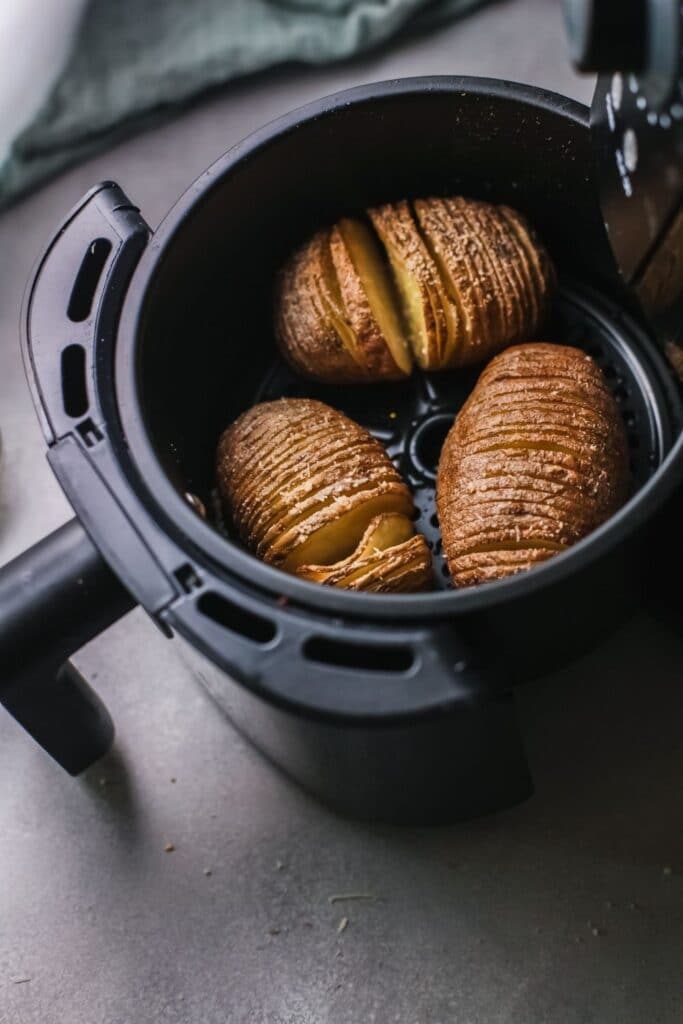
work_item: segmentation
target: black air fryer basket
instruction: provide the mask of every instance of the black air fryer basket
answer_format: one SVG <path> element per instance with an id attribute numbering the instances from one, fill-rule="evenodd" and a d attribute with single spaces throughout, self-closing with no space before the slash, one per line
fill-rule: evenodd
<path id="1" fill-rule="evenodd" d="M 76 648 L 139 602 L 167 635 L 176 637 L 200 680 L 241 731 L 301 785 L 348 813 L 393 821 L 443 821 L 500 808 L 528 796 L 531 784 L 514 708 L 513 686 L 583 652 L 644 600 L 683 475 L 680 394 L 669 365 L 617 271 L 604 229 L 592 163 L 588 111 L 565 98 L 510 83 L 441 77 L 366 86 L 313 104 L 272 124 L 226 154 L 186 192 L 154 235 L 118 186 L 108 182 L 92 190 L 68 216 L 38 266 L 23 311 L 26 370 L 48 445 L 48 459 L 76 512 L 76 519 L 4 569 L 0 577 L 2 701 L 63 767 L 76 774 L 107 748 L 113 732 L 105 710 L 67 660 Z M 468 591 L 453 590 L 444 573 L 434 509 L 434 473 L 441 443 L 477 372 L 414 376 L 408 383 L 334 390 L 299 379 L 276 355 L 271 320 L 273 275 L 288 253 L 316 227 L 378 202 L 430 194 L 461 194 L 510 203 L 531 218 L 559 266 L 563 283 L 547 338 L 582 346 L 599 362 L 618 402 L 628 431 L 635 488 L 632 498 L 611 520 L 568 551 L 527 573 Z M 195 496 L 212 509 L 213 456 L 220 431 L 253 402 L 283 395 L 320 397 L 367 426 L 381 439 L 414 488 L 422 530 L 432 546 L 440 586 L 432 593 L 407 596 L 362 595 L 309 584 L 262 564 L 198 511 Z"/>

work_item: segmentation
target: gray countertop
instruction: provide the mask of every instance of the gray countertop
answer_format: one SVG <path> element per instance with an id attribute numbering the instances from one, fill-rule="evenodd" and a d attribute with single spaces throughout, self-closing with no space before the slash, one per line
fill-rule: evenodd
<path id="1" fill-rule="evenodd" d="M 496 1024 L 648 1024 L 683 1021 L 683 705 L 681 637 L 642 614 L 588 658 L 521 691 L 519 707 L 538 793 L 513 811 L 448 829 L 410 830 L 359 824 L 336 817 L 284 780 L 236 735 L 190 678 L 170 643 L 137 611 L 82 651 L 76 660 L 111 709 L 118 731 L 113 752 L 79 780 L 68 779 L 5 714 L 0 714 L 0 1024 L 122 1024 L 132 1022 L 211 1024 Z M 69 518 L 69 509 L 46 465 L 43 445 L 20 367 L 17 333 L 20 298 L 30 267 L 55 224 L 88 186 L 105 177 L 119 180 L 153 226 L 192 179 L 232 143 L 275 116 L 309 99 L 361 82 L 422 73 L 482 74 L 531 82 L 587 100 L 592 87 L 568 68 L 558 8 L 548 0 L 511 0 L 443 30 L 331 69 L 289 69 L 233 86 L 172 121 L 71 171 L 0 218 L 0 426 L 4 447 L 0 484 L 0 563 L 5 561 Z M 331 903 L 331 895 L 370 892 L 378 899 Z"/>

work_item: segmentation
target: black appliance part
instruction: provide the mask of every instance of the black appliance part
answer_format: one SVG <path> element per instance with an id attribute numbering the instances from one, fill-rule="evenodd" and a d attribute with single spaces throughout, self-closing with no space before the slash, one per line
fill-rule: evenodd
<path id="1" fill-rule="evenodd" d="M 640 71 L 648 61 L 647 41 L 648 14 L 646 0 L 562 0 L 571 59 L 579 71 L 608 71 L 623 70 Z"/>
<path id="2" fill-rule="evenodd" d="M 2 572 L 2 627 L 0 631 L 1 696 L 4 705 L 24 727 L 69 773 L 76 775 L 107 751 L 113 738 L 113 725 L 105 707 L 68 658 L 73 653 L 135 605 L 75 519 L 11 562 Z"/>
<path id="3" fill-rule="evenodd" d="M 81 561 L 62 560 L 59 593 L 67 608 L 95 548 L 110 569 L 88 568 L 88 598 L 77 635 L 49 636 L 45 664 L 36 666 L 37 645 L 21 642 L 22 623 L 35 617 L 30 591 L 9 617 L 16 577 L 35 565 L 31 551 L 0 574 L 0 652 L 4 656 L 0 698 L 16 710 L 23 678 L 31 678 L 36 696 L 52 692 L 52 666 L 94 631 L 138 601 L 167 633 L 177 635 L 205 685 L 244 733 L 297 781 L 347 812 L 396 821 L 447 821 L 507 805 L 529 794 L 530 782 L 514 711 L 512 685 L 581 653 L 641 601 L 662 540 L 661 522 L 681 481 L 680 400 L 667 365 L 642 324 L 632 318 L 607 245 L 589 171 L 591 154 L 586 110 L 561 97 L 509 83 L 470 79 L 418 79 L 368 86 L 328 98 L 283 118 L 226 154 L 181 199 L 154 237 L 118 187 L 108 182 L 90 192 L 67 218 L 39 264 L 24 307 L 24 361 L 49 448 L 48 457 L 82 524 L 68 529 Z M 263 565 L 204 521 L 183 496 L 189 492 L 210 500 L 212 450 L 219 430 L 260 394 L 288 391 L 297 384 L 274 359 L 269 290 L 275 268 L 299 239 L 319 224 L 383 198 L 454 191 L 508 201 L 530 214 L 564 271 L 600 288 L 566 285 L 554 328 L 569 340 L 590 346 L 610 377 L 627 422 L 639 490 L 620 512 L 587 539 L 531 572 L 480 588 L 401 597 L 354 594 L 308 584 Z M 396 457 L 408 459 L 428 523 L 433 452 L 445 414 L 452 415 L 462 396 L 457 383 L 416 376 L 406 386 L 365 391 L 375 430 L 405 430 L 402 456 L 398 431 L 390 439 Z M 34 736 L 67 767 L 82 767 L 88 756 L 68 756 L 61 737 L 37 714 L 20 716 Z M 94 717 L 88 693 L 72 690 L 82 721 Z M 59 561 L 58 537 L 43 542 L 42 558 Z M 89 745 L 91 758 L 104 747 L 101 722 Z M 301 166 L 315 167 L 318 187 L 313 193 Z"/>
<path id="4" fill-rule="evenodd" d="M 636 292 L 648 318 L 664 341 L 670 345 L 683 343 L 683 5 L 682 0 L 564 0 L 572 55 L 580 68 L 605 72 L 598 81 L 591 112 L 591 130 L 596 156 L 595 168 L 602 209 L 612 248 L 623 279 Z M 672 359 L 679 366 L 683 365 L 683 351 Z"/>

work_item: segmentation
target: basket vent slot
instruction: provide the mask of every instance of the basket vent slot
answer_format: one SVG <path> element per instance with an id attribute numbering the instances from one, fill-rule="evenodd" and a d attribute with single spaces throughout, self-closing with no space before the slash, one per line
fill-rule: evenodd
<path id="1" fill-rule="evenodd" d="M 219 625 L 231 631 L 259 644 L 267 644 L 275 638 L 277 631 L 275 624 L 271 621 L 236 604 L 215 592 L 207 592 L 201 596 L 198 602 L 198 610 L 203 615 Z"/>
<path id="2" fill-rule="evenodd" d="M 67 315 L 72 322 L 81 322 L 87 319 L 90 313 L 96 289 L 108 257 L 112 247 L 112 243 L 108 239 L 98 238 L 87 249 L 82 261 L 75 280 L 67 309 Z"/>
<path id="3" fill-rule="evenodd" d="M 381 645 L 352 643 L 320 636 L 314 636 L 307 639 L 303 649 L 304 656 L 311 661 L 343 668 L 367 671 L 397 673 L 408 672 L 414 663 L 414 654 L 411 648 L 398 645 Z"/>
<path id="4" fill-rule="evenodd" d="M 69 344 L 61 353 L 61 377 L 63 406 L 67 415 L 73 418 L 80 418 L 88 411 L 89 403 L 86 382 L 86 356 L 85 349 L 79 344 Z"/>

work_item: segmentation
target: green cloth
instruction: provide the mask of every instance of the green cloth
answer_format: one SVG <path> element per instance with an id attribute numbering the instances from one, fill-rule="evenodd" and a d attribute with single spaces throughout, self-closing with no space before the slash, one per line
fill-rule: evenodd
<path id="1" fill-rule="evenodd" d="M 469 12 L 488 0 L 91 0 L 82 20 L 69 61 L 39 114 L 14 142 L 0 172 L 0 207 L 66 166 L 85 157 L 211 87 L 280 63 L 295 61 L 316 64 L 335 61 L 372 48 L 403 29 L 420 30 Z"/>

